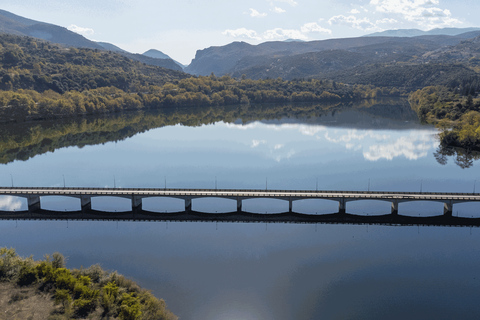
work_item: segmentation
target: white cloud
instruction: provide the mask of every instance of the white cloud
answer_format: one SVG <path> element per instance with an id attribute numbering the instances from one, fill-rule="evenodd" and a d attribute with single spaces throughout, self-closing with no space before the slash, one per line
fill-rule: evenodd
<path id="1" fill-rule="evenodd" d="M 241 28 L 237 29 L 228 29 L 221 33 L 224 35 L 236 38 L 243 38 L 255 40 L 261 40 L 261 37 L 258 36 L 256 31 L 247 29 L 245 28 Z"/>
<path id="2" fill-rule="evenodd" d="M 337 15 L 329 19 L 328 22 L 331 25 L 345 25 L 361 30 L 369 30 L 369 31 L 377 29 L 377 26 L 373 23 L 367 18 L 366 17 L 362 18 L 356 18 L 358 17 L 352 15 L 348 16 L 341 15 Z"/>
<path id="3" fill-rule="evenodd" d="M 385 19 L 377 20 L 376 23 L 377 25 L 384 24 L 393 24 L 399 22 L 395 19 L 391 18 L 383 18 Z"/>
<path id="4" fill-rule="evenodd" d="M 452 26 L 462 23 L 457 19 L 452 17 L 451 12 L 447 9 L 443 9 L 439 7 L 441 1 L 437 0 L 371 0 L 370 3 L 374 7 L 377 12 L 389 14 L 397 14 L 407 21 L 417 23 L 420 27 L 430 28 Z"/>
<path id="5" fill-rule="evenodd" d="M 0 198 L 0 207 L 2 210 L 11 211 L 18 210 L 21 208 L 22 204 L 22 202 L 17 198 L 9 196 L 3 196 L 1 197 Z"/>
<path id="6" fill-rule="evenodd" d="M 281 14 L 279 13 L 284 13 L 287 11 L 279 7 L 274 7 L 272 10 L 273 12 Z"/>
<path id="7" fill-rule="evenodd" d="M 349 12 L 352 14 L 358 14 L 361 12 L 357 9 L 353 9 Z"/>
<path id="8" fill-rule="evenodd" d="M 324 28 L 318 25 L 317 23 L 313 22 L 311 23 L 307 23 L 302 26 L 300 30 L 304 33 L 316 32 L 323 33 L 331 34 L 332 32 L 332 30 Z"/>
<path id="9" fill-rule="evenodd" d="M 274 147 L 275 150 L 278 150 L 284 147 L 284 144 L 276 144 Z"/>
<path id="10" fill-rule="evenodd" d="M 267 16 L 267 14 L 265 13 L 261 13 L 258 11 L 252 8 L 249 8 L 250 12 L 249 14 L 250 16 L 255 18 L 259 18 Z"/>
<path id="11" fill-rule="evenodd" d="M 263 34 L 263 38 L 266 40 L 280 40 L 291 39 L 304 40 L 308 40 L 308 37 L 303 33 L 300 30 L 290 29 L 275 28 L 275 29 L 268 30 Z"/>
<path id="12" fill-rule="evenodd" d="M 272 0 L 275 2 L 279 2 L 288 4 L 292 6 L 296 6 L 299 4 L 296 1 L 292 0 Z"/>
<path id="13" fill-rule="evenodd" d="M 67 29 L 73 32 L 77 33 L 86 37 L 94 34 L 94 30 L 90 28 L 79 27 L 79 26 L 72 24 Z"/>

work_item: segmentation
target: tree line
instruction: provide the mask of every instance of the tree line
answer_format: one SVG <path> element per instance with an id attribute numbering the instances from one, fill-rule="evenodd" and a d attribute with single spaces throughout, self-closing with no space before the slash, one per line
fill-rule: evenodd
<path id="1" fill-rule="evenodd" d="M 480 98 L 475 98 L 469 93 L 465 95 L 466 92 L 461 93 L 443 86 L 432 86 L 416 91 L 410 95 L 409 100 L 412 106 L 419 116 L 422 121 L 435 124 L 441 130 L 440 137 L 441 144 L 445 146 L 455 147 L 459 147 L 470 150 L 480 151 Z"/>

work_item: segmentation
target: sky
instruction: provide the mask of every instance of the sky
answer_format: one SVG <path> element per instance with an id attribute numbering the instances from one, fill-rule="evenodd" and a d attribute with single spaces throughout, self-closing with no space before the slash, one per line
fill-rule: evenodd
<path id="1" fill-rule="evenodd" d="M 427 30 L 435 28 L 454 27 L 462 28 L 479 26 L 477 14 L 480 10 L 480 1 L 476 0 L 265 0 L 205 0 L 201 1 L 191 0 L 88 0 L 2 0 L 0 8 L 27 18 L 59 25 L 81 34 L 91 40 L 108 42 L 134 53 L 142 53 L 150 49 L 158 49 L 183 64 L 189 64 L 195 56 L 196 51 L 212 46 L 220 46 L 236 41 L 243 41 L 253 44 L 269 41 L 296 39 L 307 41 L 360 36 L 384 30 L 413 28 Z"/>

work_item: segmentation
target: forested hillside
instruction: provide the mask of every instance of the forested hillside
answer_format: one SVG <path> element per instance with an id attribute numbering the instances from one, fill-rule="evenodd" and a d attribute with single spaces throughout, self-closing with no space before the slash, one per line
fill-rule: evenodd
<path id="1" fill-rule="evenodd" d="M 445 146 L 451 146 L 464 148 L 468 150 L 480 151 L 480 98 L 473 98 L 471 94 L 465 95 L 460 92 L 456 93 L 448 88 L 439 86 L 427 87 L 410 95 L 410 103 L 423 121 L 436 124 L 442 131 L 440 135 L 441 144 Z"/>
<path id="2" fill-rule="evenodd" d="M 379 92 L 370 86 L 349 86 L 326 80 L 288 81 L 273 79 L 256 81 L 244 78 L 236 79 L 227 76 L 217 77 L 213 74 L 207 77 L 192 77 L 184 73 L 143 64 L 126 58 L 115 53 L 88 49 L 64 48 L 31 38 L 0 34 L 0 90 L 0 122 L 19 121 L 111 112 L 122 110 L 179 106 L 212 106 L 226 104 L 239 104 L 298 101 L 309 102 L 350 100 L 374 97 Z"/>

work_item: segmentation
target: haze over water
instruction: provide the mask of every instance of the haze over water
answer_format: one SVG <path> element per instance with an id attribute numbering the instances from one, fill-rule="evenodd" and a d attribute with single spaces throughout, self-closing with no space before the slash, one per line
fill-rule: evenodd
<path id="1" fill-rule="evenodd" d="M 170 309 L 182 319 L 317 319 L 344 318 L 367 319 L 449 319 L 454 318 L 473 319 L 480 314 L 477 267 L 480 261 L 478 246 L 480 229 L 460 228 L 327 225 L 205 223 L 50 221 L 2 221 L 0 225 L 0 244 L 15 247 L 20 254 L 40 258 L 46 253 L 61 252 L 68 257 L 68 267 L 88 266 L 97 263 L 131 277 L 166 301 Z M 216 121 L 198 126 L 168 125 L 147 131 L 122 140 L 78 147 L 72 146 L 34 156 L 26 161 L 16 161 L 0 165 L 0 186 L 63 186 L 65 180 L 66 186 L 117 187 L 221 188 L 277 189 L 472 192 L 479 178 L 477 163 L 462 169 L 451 157 L 444 166 L 435 159 L 438 144 L 434 127 L 420 125 L 414 113 L 402 105 L 393 108 L 393 117 L 387 118 L 381 107 L 339 109 L 333 112 L 302 114 L 297 118 L 280 116 L 246 121 Z M 295 201 L 292 210 L 315 214 L 336 212 L 339 206 L 335 201 Z M 434 215 L 443 213 L 443 203 L 400 203 L 399 214 Z M 219 199 L 193 200 L 193 210 L 211 212 L 235 211 L 237 202 Z M 245 200 L 243 210 L 255 212 L 281 212 L 288 210 L 288 201 Z M 390 203 L 360 201 L 347 204 L 347 212 L 363 214 L 389 213 Z M 183 201 L 168 199 L 144 200 L 144 208 L 159 211 L 178 211 L 183 209 Z M 110 198 L 99 198 L 92 201 L 93 208 L 113 211 L 128 210 L 130 201 Z M 78 200 L 55 198 L 42 201 L 46 208 L 60 210 L 78 210 Z M 454 215 L 479 216 L 479 205 L 463 204 L 454 206 Z M 1 208 L 19 210 L 27 206 L 23 199 L 0 198 Z"/>

